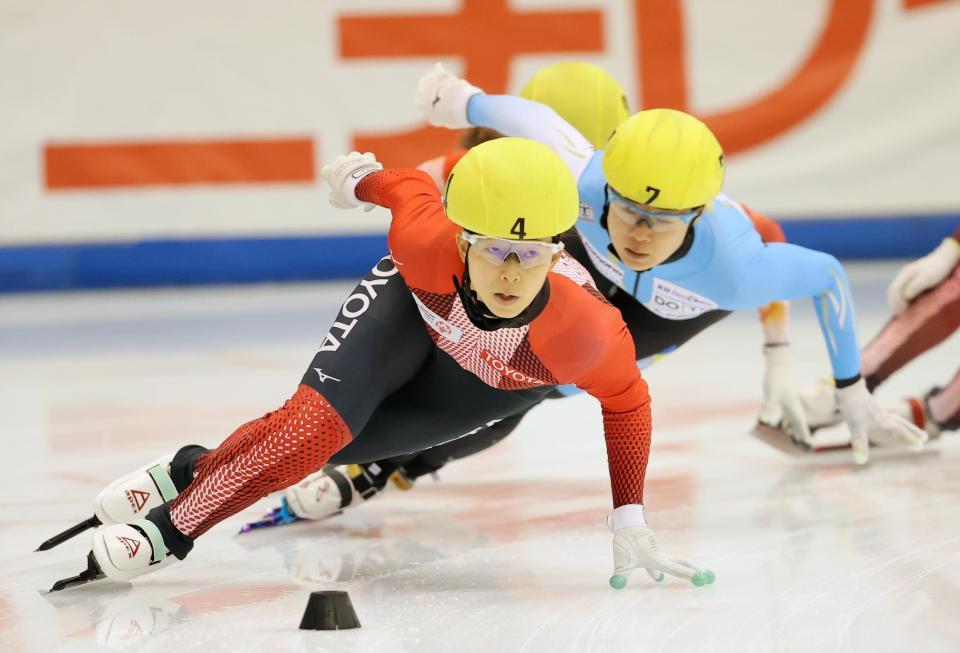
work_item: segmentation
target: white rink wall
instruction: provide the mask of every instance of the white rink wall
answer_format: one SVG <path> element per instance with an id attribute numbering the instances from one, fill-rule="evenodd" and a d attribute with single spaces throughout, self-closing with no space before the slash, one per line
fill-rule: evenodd
<path id="1" fill-rule="evenodd" d="M 366 268 L 382 248 L 388 215 L 332 211 L 317 178 L 322 162 L 353 148 L 374 149 L 388 165 L 410 165 L 450 149 L 456 135 L 437 130 L 410 136 L 425 126 L 412 103 L 416 81 L 437 59 L 492 92 L 515 92 L 541 66 L 572 57 L 603 66 L 622 82 L 634 108 L 668 105 L 686 109 L 711 123 L 728 153 L 728 194 L 783 222 L 791 240 L 854 257 L 922 254 L 960 220 L 960 187 L 955 181 L 960 145 L 960 4 L 944 0 L 739 0 L 720 3 L 703 0 L 562 1 L 552 0 L 413 0 L 289 1 L 280 5 L 212 0 L 197 4 L 174 0 L 160 5 L 103 0 L 80 3 L 8 0 L 0 6 L 0 74 L 5 88 L 0 110 L 0 290 L 351 276 Z M 863 242 L 863 219 L 869 220 L 875 239 Z"/>

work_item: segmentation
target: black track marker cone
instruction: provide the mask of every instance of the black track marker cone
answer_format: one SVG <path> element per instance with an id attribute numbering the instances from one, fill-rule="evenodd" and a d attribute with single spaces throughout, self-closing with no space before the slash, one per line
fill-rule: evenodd
<path id="1" fill-rule="evenodd" d="M 334 630 L 359 628 L 360 624 L 347 591 L 316 591 L 311 594 L 301 622 L 299 628 L 310 630 Z"/>

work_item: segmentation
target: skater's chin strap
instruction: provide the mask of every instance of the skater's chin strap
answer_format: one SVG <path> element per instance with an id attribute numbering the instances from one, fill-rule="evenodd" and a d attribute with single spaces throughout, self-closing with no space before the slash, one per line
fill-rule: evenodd
<path id="1" fill-rule="evenodd" d="M 456 291 L 462 302 L 465 312 L 472 323 L 479 328 L 485 331 L 493 331 L 505 328 L 518 328 L 526 325 L 538 317 L 546 306 L 550 297 L 549 281 L 545 280 L 543 286 L 540 291 L 528 307 L 517 316 L 510 318 L 497 317 L 479 298 L 475 292 L 470 288 L 469 269 L 465 263 L 463 276 L 460 281 L 454 275 L 453 280 Z"/>

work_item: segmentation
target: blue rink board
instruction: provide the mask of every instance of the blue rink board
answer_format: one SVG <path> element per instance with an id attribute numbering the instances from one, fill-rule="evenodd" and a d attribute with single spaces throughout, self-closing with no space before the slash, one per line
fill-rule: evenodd
<path id="1" fill-rule="evenodd" d="M 156 240 L 128 243 L 85 243 L 0 247 L 0 292 L 54 291 L 77 289 L 347 279 L 360 278 L 386 251 L 385 235 L 339 235 L 335 236 L 170 240 Z M 789 242 L 831 253 L 842 260 L 893 258 L 915 258 L 928 252 L 960 225 L 960 213 L 953 214 L 797 220 L 781 220 Z"/>

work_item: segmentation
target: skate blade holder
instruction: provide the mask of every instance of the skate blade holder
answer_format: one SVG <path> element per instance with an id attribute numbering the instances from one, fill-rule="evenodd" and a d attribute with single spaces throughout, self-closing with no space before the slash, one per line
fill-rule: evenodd
<path id="1" fill-rule="evenodd" d="M 78 574 L 73 576 L 56 581 L 48 592 L 48 594 L 84 585 L 91 582 L 105 578 L 105 576 L 96 561 L 92 551 L 87 555 L 87 568 Z"/>
<path id="2" fill-rule="evenodd" d="M 819 461 L 853 464 L 850 440 L 846 425 L 840 424 L 819 429 L 814 433 L 812 447 L 795 442 L 783 429 L 758 421 L 750 433 L 753 437 L 795 458 L 811 460 L 811 453 L 816 455 L 812 457 Z M 870 452 L 870 461 L 937 456 L 941 455 L 938 449 L 930 448 L 929 443 L 923 449 L 914 450 L 905 445 L 876 443 L 871 443 Z"/>

